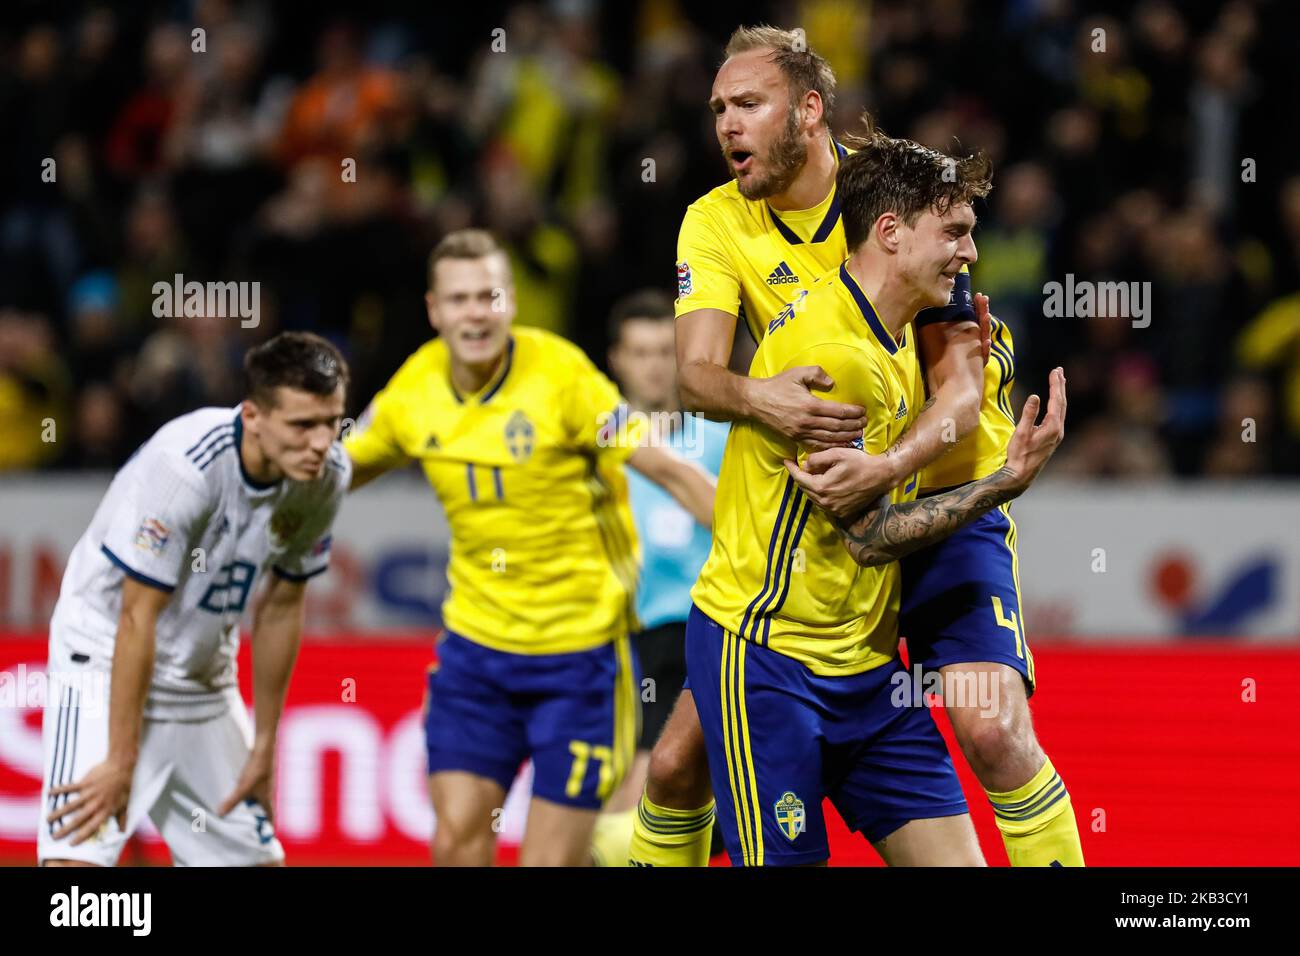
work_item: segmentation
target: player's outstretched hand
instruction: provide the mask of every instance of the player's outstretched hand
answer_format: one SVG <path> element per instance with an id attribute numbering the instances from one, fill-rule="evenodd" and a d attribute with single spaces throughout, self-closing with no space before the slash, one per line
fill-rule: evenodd
<path id="1" fill-rule="evenodd" d="M 844 519 L 852 518 L 893 488 L 898 483 L 891 460 L 885 455 L 869 455 L 855 448 L 836 447 L 814 452 L 808 456 L 802 469 L 795 461 L 785 460 L 787 470 L 813 503 L 834 517 Z"/>
<path id="2" fill-rule="evenodd" d="M 984 366 L 988 363 L 991 352 L 991 318 L 989 308 L 989 296 L 979 293 L 975 293 L 974 298 L 976 315 L 980 330 L 982 359 Z"/>
<path id="3" fill-rule="evenodd" d="M 57 823 L 61 820 L 67 820 L 53 835 L 54 840 L 60 840 L 72 833 L 71 845 L 75 846 L 95 835 L 108 820 L 115 817 L 120 830 L 126 831 L 126 815 L 134 767 L 109 759 L 89 769 L 79 781 L 52 788 L 50 797 L 69 796 L 68 802 L 55 808 L 46 817 L 46 823 Z"/>
<path id="4" fill-rule="evenodd" d="M 1063 369 L 1058 367 L 1050 374 L 1050 387 L 1047 408 L 1041 424 L 1036 424 L 1041 400 L 1034 394 L 1027 399 L 1013 435 L 1008 445 L 1006 470 L 1011 473 L 1011 481 L 1017 495 L 1026 490 L 1063 440 L 1066 411 L 1066 383 Z"/>
<path id="5" fill-rule="evenodd" d="M 217 809 L 217 815 L 223 817 L 245 800 L 251 799 L 258 803 L 271 823 L 274 824 L 274 812 L 271 799 L 274 776 L 274 761 L 271 752 L 254 749 L 246 761 L 234 790 Z"/>
<path id="6" fill-rule="evenodd" d="M 828 391 L 835 386 L 831 377 L 819 366 L 800 366 L 785 371 L 769 378 L 753 380 L 750 397 L 758 419 L 770 427 L 804 447 L 813 450 L 845 445 L 861 437 L 865 422 L 865 410 L 859 406 L 830 401 L 813 396 L 810 390 Z"/>

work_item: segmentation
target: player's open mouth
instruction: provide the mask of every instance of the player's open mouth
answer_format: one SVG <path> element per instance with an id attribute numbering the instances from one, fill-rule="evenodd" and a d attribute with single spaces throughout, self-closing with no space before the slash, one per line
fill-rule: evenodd
<path id="1" fill-rule="evenodd" d="M 748 169 L 752 162 L 753 157 L 751 152 L 741 150 L 729 152 L 729 155 L 734 169 L 738 172 Z"/>
<path id="2" fill-rule="evenodd" d="M 476 342 L 486 341 L 490 335 L 490 331 L 485 330 L 469 331 L 464 332 L 462 338 L 467 341 Z"/>

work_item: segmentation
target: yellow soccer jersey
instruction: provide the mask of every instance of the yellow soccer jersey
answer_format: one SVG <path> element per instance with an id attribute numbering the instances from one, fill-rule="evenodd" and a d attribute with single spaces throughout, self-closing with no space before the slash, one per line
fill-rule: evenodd
<path id="1" fill-rule="evenodd" d="M 555 654 L 591 649 L 636 629 L 634 598 L 638 548 L 622 465 L 642 436 L 635 420 L 622 429 L 615 410 L 625 407 L 617 389 L 575 345 L 545 330 L 516 327 L 500 369 L 477 395 L 459 395 L 451 380 L 448 350 L 437 338 L 413 354 L 377 396 L 344 446 L 357 466 L 394 466 L 416 458 L 445 509 L 451 532 L 451 550 L 447 573 L 451 590 L 442 608 L 444 624 L 455 633 L 494 649 L 525 654 Z"/>
<path id="2" fill-rule="evenodd" d="M 755 342 L 761 342 L 769 326 L 785 304 L 846 258 L 846 243 L 836 191 L 833 187 L 822 202 L 808 210 L 773 212 L 765 200 L 745 200 L 734 180 L 714 189 L 688 207 L 679 233 L 677 270 L 678 282 L 677 317 L 702 308 L 718 309 L 743 319 Z M 837 158 L 849 152 L 836 143 Z"/>
<path id="3" fill-rule="evenodd" d="M 707 193 L 688 208 L 679 233 L 677 270 L 678 290 L 675 313 L 679 317 L 700 308 L 718 309 L 742 319 L 756 342 L 762 341 L 784 306 L 821 276 L 839 266 L 848 253 L 835 189 L 813 209 L 775 213 L 764 200 L 746 200 L 734 180 Z M 1010 331 L 995 321 L 994 347 L 985 370 L 984 396 L 979 427 L 921 475 L 921 489 L 930 490 L 957 485 L 986 476 L 1002 466 L 1014 421 L 1008 424 L 1010 385 L 1015 373 Z M 837 158 L 853 152 L 836 143 Z"/>
<path id="4" fill-rule="evenodd" d="M 800 661 L 820 676 L 856 674 L 888 662 L 896 652 L 900 588 L 899 564 L 863 569 L 849 556 L 832 521 L 806 498 L 782 464 L 802 453 L 784 437 L 751 422 L 737 422 L 731 430 L 717 487 L 712 550 L 691 595 L 697 606 L 725 629 Z M 820 364 L 837 383 L 826 397 L 866 407 L 865 452 L 884 452 L 913 421 L 925 399 L 911 326 L 894 339 L 843 265 L 781 311 L 756 353 L 750 375 L 769 376 L 798 365 Z M 895 503 L 913 499 L 918 488 L 915 475 L 890 494 Z"/>

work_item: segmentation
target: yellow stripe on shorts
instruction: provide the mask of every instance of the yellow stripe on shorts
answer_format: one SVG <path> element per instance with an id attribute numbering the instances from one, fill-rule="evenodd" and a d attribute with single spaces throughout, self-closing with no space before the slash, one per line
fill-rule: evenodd
<path id="1" fill-rule="evenodd" d="M 744 866 L 763 866 L 763 848 L 760 828 L 761 822 L 756 816 L 758 808 L 756 780 L 754 776 L 744 697 L 744 658 L 747 642 L 724 629 L 721 685 L 724 743 L 730 785 Z"/>
<path id="2" fill-rule="evenodd" d="M 630 652 L 630 639 L 626 634 L 614 640 L 616 663 L 614 695 L 613 780 L 607 793 L 602 794 L 602 799 L 606 798 L 622 781 L 633 758 L 641 717 Z"/>
<path id="3" fill-rule="evenodd" d="M 1025 617 L 1025 611 L 1021 593 L 1018 554 L 1018 529 L 1010 513 L 1010 502 L 1001 506 L 1009 524 L 1009 529 L 1006 542 L 1012 557 L 1013 578 L 1015 587 L 1019 617 L 1020 640 L 1023 646 L 1030 684 L 1036 684 L 1033 655 L 1029 645 Z"/>

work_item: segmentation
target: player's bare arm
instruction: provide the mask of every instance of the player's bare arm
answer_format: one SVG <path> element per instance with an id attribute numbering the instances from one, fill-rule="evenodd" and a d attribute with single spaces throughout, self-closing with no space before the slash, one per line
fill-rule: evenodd
<path id="1" fill-rule="evenodd" d="M 640 447 L 627 460 L 628 464 L 644 476 L 662 487 L 704 527 L 711 528 L 716 480 L 702 468 L 667 449 L 655 447 Z"/>
<path id="2" fill-rule="evenodd" d="M 218 814 L 224 816 L 245 799 L 251 798 L 257 801 L 270 819 L 274 820 L 272 800 L 277 733 L 290 678 L 300 645 L 305 603 L 306 581 L 292 581 L 273 573 L 254 606 L 252 639 L 255 736 L 249 756 L 234 790 L 218 808 Z"/>
<path id="3" fill-rule="evenodd" d="M 372 398 L 349 435 L 345 436 L 343 446 L 351 464 L 351 478 L 348 490 L 353 492 L 389 471 L 409 465 L 412 460 L 401 448 L 393 436 L 384 428 L 379 428 L 379 433 L 375 433 L 375 422 L 384 419 L 380 409 L 385 407 L 386 396 L 383 391 Z"/>
<path id="4" fill-rule="evenodd" d="M 848 443 L 861 436 L 866 414 L 861 407 L 815 398 L 810 390 L 829 391 L 835 384 L 823 370 L 814 366 L 792 368 L 770 378 L 753 378 L 736 374 L 727 367 L 734 340 L 737 318 L 719 309 L 699 309 L 682 315 L 677 321 L 677 353 L 680 394 L 684 408 L 720 420 L 746 419 L 758 422 L 805 446 L 818 449 Z"/>
<path id="5" fill-rule="evenodd" d="M 1040 402 L 1036 394 L 1027 400 L 1008 448 L 1006 465 L 991 475 L 944 493 L 894 506 L 884 499 L 855 520 L 837 522 L 847 550 L 859 565 L 874 566 L 888 563 L 938 541 L 978 517 L 1024 493 L 1063 439 L 1066 405 L 1064 372 L 1058 368 L 1052 372 L 1047 410 L 1041 424 L 1036 424 Z M 791 461 L 786 466 L 794 473 Z"/>
<path id="6" fill-rule="evenodd" d="M 987 296 L 975 293 L 974 299 L 977 321 L 933 323 L 916 327 L 917 340 L 927 374 L 928 393 L 933 397 L 912 425 L 886 454 L 892 461 L 896 485 L 937 460 L 978 426 L 983 395 L 984 369 L 988 359 L 990 317 Z"/>
<path id="7" fill-rule="evenodd" d="M 144 707 L 154 663 L 156 622 L 171 598 L 171 593 L 126 577 L 123 582 L 122 602 L 111 670 L 108 755 L 104 761 L 89 769 L 80 780 L 50 790 L 51 796 L 69 795 L 71 799 L 48 815 L 47 822 L 65 821 L 53 836 L 57 841 L 72 833 L 71 845 L 78 845 L 95 834 L 111 818 L 116 816 L 119 828 L 126 830 L 125 818 L 133 774 L 139 751 Z"/>
<path id="8" fill-rule="evenodd" d="M 802 473 L 794 476 L 812 502 L 835 518 L 844 519 L 856 514 L 916 472 L 931 464 L 978 426 L 983 390 L 983 372 L 988 353 L 985 348 L 989 318 L 987 296 L 976 294 L 975 301 L 978 322 L 942 322 L 918 327 L 918 341 L 926 366 L 930 399 L 910 428 L 882 455 L 869 455 L 852 448 L 836 447 L 813 452 L 807 459 Z"/>

